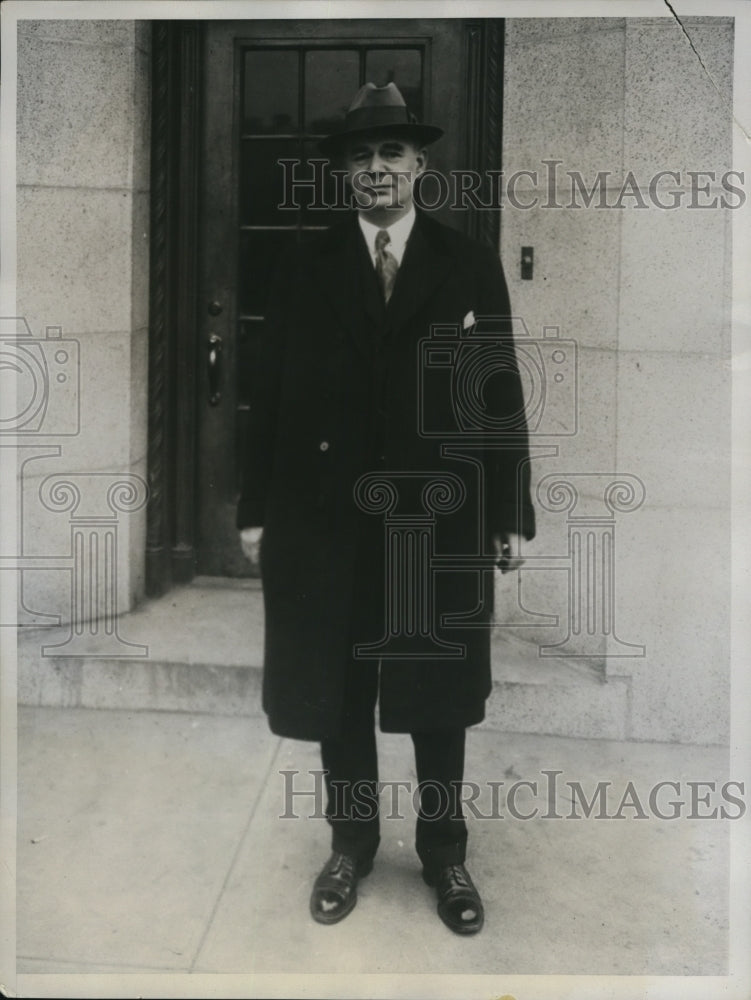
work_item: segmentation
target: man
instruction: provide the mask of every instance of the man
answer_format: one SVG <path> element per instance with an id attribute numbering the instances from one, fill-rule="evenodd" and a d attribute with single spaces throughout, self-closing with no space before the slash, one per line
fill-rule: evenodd
<path id="1" fill-rule="evenodd" d="M 489 632 L 495 555 L 506 570 L 520 566 L 520 539 L 534 534 L 522 392 L 511 339 L 507 291 L 497 254 L 414 209 L 413 186 L 428 164 L 426 146 L 443 134 L 439 127 L 416 123 L 394 83 L 381 88 L 367 83 L 355 97 L 340 132 L 323 140 L 322 151 L 343 164 L 352 191 L 359 192 L 358 211 L 282 265 L 271 293 L 251 412 L 251 442 L 237 522 L 246 556 L 261 563 L 266 614 L 263 702 L 273 733 L 320 742 L 327 785 L 327 817 L 332 829 L 332 854 L 314 883 L 310 911 L 321 924 L 339 922 L 356 905 L 358 880 L 371 870 L 380 838 L 374 709 L 378 700 L 380 729 L 412 735 L 420 794 L 415 843 L 426 883 L 436 888 L 439 916 L 455 933 L 479 932 L 484 920 L 482 901 L 465 867 L 467 830 L 460 806 L 466 727 L 481 722 L 491 685 Z M 477 439 L 454 455 L 442 448 L 441 428 L 457 428 L 457 398 L 425 363 L 424 344 L 436 326 L 471 327 L 477 316 L 498 317 L 501 363 L 479 373 L 479 407 L 508 437 L 500 448 Z M 450 562 L 427 583 L 414 573 L 421 557 L 412 552 L 412 578 L 396 577 L 394 550 L 385 551 L 385 523 L 375 512 L 397 508 L 408 515 L 427 516 L 435 533 L 417 533 Z M 384 638 L 395 606 L 408 608 L 403 652 Z"/>

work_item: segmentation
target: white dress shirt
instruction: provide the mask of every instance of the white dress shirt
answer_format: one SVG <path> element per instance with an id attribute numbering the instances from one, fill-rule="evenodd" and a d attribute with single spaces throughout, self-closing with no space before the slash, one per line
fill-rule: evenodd
<path id="1" fill-rule="evenodd" d="M 375 244 L 377 232 L 386 228 L 391 240 L 386 246 L 386 250 L 393 255 L 399 265 L 401 264 L 407 241 L 414 225 L 416 214 L 413 204 L 407 214 L 387 227 L 375 225 L 367 220 L 365 213 L 358 213 L 359 225 L 364 236 L 374 267 L 376 262 L 376 253 Z"/>

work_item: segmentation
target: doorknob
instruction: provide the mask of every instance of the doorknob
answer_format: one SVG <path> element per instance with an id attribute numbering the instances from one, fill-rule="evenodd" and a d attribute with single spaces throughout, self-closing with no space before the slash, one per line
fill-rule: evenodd
<path id="1" fill-rule="evenodd" d="M 222 368 L 222 357 L 223 347 L 222 338 L 212 332 L 208 339 L 208 370 L 209 404 L 214 407 L 220 402 L 221 398 Z"/>

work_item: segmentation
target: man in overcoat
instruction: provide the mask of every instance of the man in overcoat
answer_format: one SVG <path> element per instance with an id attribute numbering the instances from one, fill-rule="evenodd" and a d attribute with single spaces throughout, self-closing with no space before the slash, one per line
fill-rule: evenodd
<path id="1" fill-rule="evenodd" d="M 427 169 L 427 145 L 441 136 L 441 128 L 415 122 L 394 83 L 381 88 L 368 83 L 356 94 L 341 131 L 321 143 L 323 151 L 345 168 L 358 210 L 282 263 L 271 291 L 251 407 L 251 435 L 237 522 L 246 556 L 260 561 L 266 614 L 263 704 L 274 734 L 319 742 L 326 778 L 333 851 L 314 883 L 310 904 L 314 920 L 334 924 L 355 907 L 358 880 L 371 870 L 380 838 L 375 706 L 382 731 L 409 733 L 413 741 L 419 790 L 416 847 L 426 883 L 436 888 L 439 916 L 455 933 L 474 934 L 483 926 L 483 904 L 465 866 L 467 832 L 460 803 L 466 728 L 482 721 L 491 686 L 490 631 L 496 558 L 504 570 L 519 568 L 521 539 L 534 537 L 522 388 L 515 358 L 506 285 L 497 253 L 438 222 L 413 204 L 414 181 Z M 481 317 L 492 318 L 494 342 L 470 340 Z M 443 332 L 437 355 L 430 349 Z"/>

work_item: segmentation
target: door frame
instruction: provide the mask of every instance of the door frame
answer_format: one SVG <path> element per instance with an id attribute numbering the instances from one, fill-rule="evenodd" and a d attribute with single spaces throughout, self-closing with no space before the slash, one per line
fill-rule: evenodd
<path id="1" fill-rule="evenodd" d="M 148 479 L 150 492 L 147 510 L 146 555 L 146 593 L 150 598 L 165 593 L 172 585 L 189 582 L 195 574 L 197 547 L 197 464 L 198 304 L 195 298 L 198 280 L 198 237 L 202 88 L 202 21 L 153 21 L 152 28 L 151 85 L 151 179 L 148 406 Z M 467 133 L 467 161 L 481 171 L 501 169 L 504 27 L 503 19 L 463 19 L 467 74 L 465 84 Z M 498 249 L 500 236 L 500 210 L 470 211 L 468 234 Z"/>

